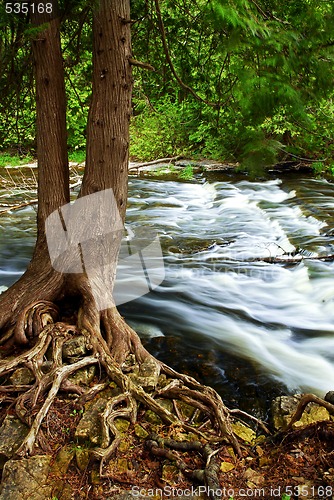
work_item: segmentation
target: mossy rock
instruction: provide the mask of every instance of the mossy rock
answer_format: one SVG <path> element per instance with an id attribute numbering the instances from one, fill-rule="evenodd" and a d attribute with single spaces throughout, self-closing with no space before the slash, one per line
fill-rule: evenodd
<path id="1" fill-rule="evenodd" d="M 116 418 L 114 421 L 115 426 L 118 431 L 123 434 L 127 432 L 129 428 L 130 424 L 128 420 L 121 418 Z"/>
<path id="2" fill-rule="evenodd" d="M 148 437 L 149 433 L 139 424 L 135 424 L 134 429 L 135 434 L 138 438 L 142 439 L 146 439 Z"/>
<path id="3" fill-rule="evenodd" d="M 66 474 L 70 464 L 75 454 L 75 450 L 70 446 L 64 446 L 58 453 L 58 454 L 52 468 L 53 472 L 57 475 L 61 475 Z"/>
<path id="4" fill-rule="evenodd" d="M 239 422 L 237 422 L 232 424 L 232 428 L 234 433 L 240 438 L 246 442 L 250 444 L 251 444 L 255 443 L 256 437 L 256 433 L 251 429 L 243 424 Z"/>
<path id="5" fill-rule="evenodd" d="M 85 471 L 87 468 L 89 464 L 90 458 L 90 453 L 88 449 L 82 448 L 77 448 L 75 451 L 77 465 L 80 471 Z"/>
<path id="6" fill-rule="evenodd" d="M 156 413 L 151 410 L 147 410 L 145 413 L 145 420 L 151 424 L 160 425 L 162 424 L 162 420 L 161 419 Z"/>

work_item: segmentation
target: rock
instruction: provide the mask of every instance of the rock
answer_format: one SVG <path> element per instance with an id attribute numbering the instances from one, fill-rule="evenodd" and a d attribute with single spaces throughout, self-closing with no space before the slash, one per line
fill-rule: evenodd
<path id="1" fill-rule="evenodd" d="M 122 439 L 120 443 L 119 442 L 118 450 L 122 453 L 128 451 L 131 445 L 131 442 L 128 440 Z"/>
<path id="2" fill-rule="evenodd" d="M 275 429 L 283 429 L 287 426 L 296 410 L 302 395 L 297 395 L 293 396 L 281 396 L 275 399 L 272 404 L 272 418 Z M 304 411 L 300 420 L 293 424 L 293 428 L 296 428 L 308 425 L 319 421 L 330 420 L 330 414 L 325 408 L 314 403 L 309 403 Z"/>
<path id="3" fill-rule="evenodd" d="M 99 485 L 101 482 L 101 480 L 99 472 L 96 470 L 92 470 L 91 473 L 91 481 L 93 485 Z"/>
<path id="4" fill-rule="evenodd" d="M 114 421 L 115 426 L 116 428 L 119 432 L 125 434 L 128 429 L 130 425 L 130 423 L 128 420 L 121 418 L 116 418 Z"/>
<path id="5" fill-rule="evenodd" d="M 117 476 L 125 474 L 128 478 L 131 470 L 131 461 L 130 464 L 126 458 L 115 458 L 110 460 L 108 466 L 108 471 L 112 473 L 110 474 L 116 474 Z"/>
<path id="6" fill-rule="evenodd" d="M 156 413 L 151 410 L 147 410 L 145 413 L 145 420 L 150 423 L 153 424 L 158 425 L 162 424 L 162 420 L 161 419 Z"/>
<path id="7" fill-rule="evenodd" d="M 243 424 L 239 422 L 237 422 L 232 424 L 232 427 L 233 431 L 238 437 L 242 439 L 246 442 L 251 444 L 255 442 L 256 438 L 256 433 L 251 429 Z"/>
<path id="8" fill-rule="evenodd" d="M 309 403 L 309 408 L 307 407 L 302 416 L 300 420 L 294 423 L 292 427 L 296 428 L 311 424 L 317 422 L 321 421 L 330 420 L 330 415 L 327 409 L 323 407 L 317 405 L 313 406 Z"/>
<path id="9" fill-rule="evenodd" d="M 334 391 L 329 391 L 325 396 L 324 400 L 332 404 L 334 404 Z"/>
<path id="10" fill-rule="evenodd" d="M 28 385 L 34 382 L 35 378 L 31 371 L 27 368 L 23 367 L 16 370 L 15 370 L 9 379 L 12 385 Z"/>
<path id="11" fill-rule="evenodd" d="M 108 388 L 101 392 L 91 401 L 85 404 L 85 411 L 75 431 L 75 437 L 82 442 L 89 440 L 94 444 L 101 444 L 101 417 L 105 409 L 109 399 L 114 397 L 120 393 L 120 389 L 115 384 L 111 384 Z"/>
<path id="12" fill-rule="evenodd" d="M 271 406 L 272 418 L 275 429 L 285 428 L 290 420 L 292 415 L 295 411 L 298 404 L 301 398 L 301 395 L 296 395 L 294 396 L 280 396 L 274 399 Z"/>
<path id="13" fill-rule="evenodd" d="M 78 370 L 73 374 L 68 377 L 69 381 L 74 384 L 79 385 L 89 385 L 93 380 L 95 376 L 96 372 L 96 365 L 92 365 Z"/>
<path id="14" fill-rule="evenodd" d="M 75 454 L 75 449 L 74 451 L 73 447 L 65 446 L 60 450 L 53 465 L 52 469 L 55 474 L 58 475 L 66 474 L 66 473 L 73 458 Z"/>
<path id="15" fill-rule="evenodd" d="M 147 438 L 149 434 L 141 425 L 137 424 L 135 424 L 134 429 L 135 435 L 141 439 L 145 439 Z"/>
<path id="16" fill-rule="evenodd" d="M 65 342 L 63 346 L 63 356 L 65 360 L 68 360 L 73 362 L 77 360 L 77 358 L 84 356 L 87 352 L 86 344 L 86 340 L 83 335 L 79 335 Z"/>
<path id="17" fill-rule="evenodd" d="M 29 431 L 29 428 L 25 425 L 18 419 L 11 415 L 7 415 L 4 420 L 2 425 L 0 429 L 0 469 L 2 469 L 6 461 L 11 458 L 22 443 Z"/>
<path id="18" fill-rule="evenodd" d="M 167 410 L 172 413 L 174 412 L 173 402 L 169 399 L 163 398 L 157 398 L 156 400 L 161 406 Z"/>
<path id="19" fill-rule="evenodd" d="M 134 373 L 130 374 L 130 377 L 135 384 L 144 388 L 148 390 L 154 390 L 158 384 L 159 377 L 160 373 L 160 369 L 156 362 L 152 359 L 149 359 L 144 362 L 139 364 L 139 368 L 135 369 Z"/>
<path id="20" fill-rule="evenodd" d="M 88 449 L 77 447 L 75 451 L 77 465 L 80 471 L 84 471 L 87 469 L 90 459 L 90 453 Z"/>
<path id="21" fill-rule="evenodd" d="M 75 494 L 70 484 L 64 482 L 64 481 L 60 479 L 52 483 L 52 500 L 73 500 Z"/>
<path id="22" fill-rule="evenodd" d="M 99 398 L 94 400 L 89 406 L 85 405 L 86 409 L 76 429 L 75 433 L 75 437 L 81 441 L 90 440 L 94 444 L 101 444 L 101 417 L 106 407 L 108 400 L 103 398 Z"/>
<path id="23" fill-rule="evenodd" d="M 0 493 L 0 500 L 46 500 L 52 497 L 52 486 L 48 482 L 48 476 L 50 468 L 51 456 L 35 456 L 27 459 L 13 460 L 9 460 L 5 465 L 3 471 Z"/>

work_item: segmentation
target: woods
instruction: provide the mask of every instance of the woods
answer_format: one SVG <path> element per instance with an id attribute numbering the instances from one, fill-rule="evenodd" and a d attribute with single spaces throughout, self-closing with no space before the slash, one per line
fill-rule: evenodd
<path id="1" fill-rule="evenodd" d="M 260 163 L 269 166 L 276 162 L 306 160 L 316 163 L 315 170 L 332 169 L 332 122 L 333 6 L 331 2 L 301 1 L 290 3 L 288 7 L 277 2 L 257 2 L 240 0 L 235 2 L 197 0 L 191 4 L 169 0 L 161 1 L 132 1 L 131 27 L 133 44 L 133 59 L 142 63 L 143 67 L 134 66 L 134 91 L 133 95 L 130 154 L 141 161 L 180 154 L 201 156 L 240 162 L 244 168 L 254 168 Z M 4 33 L 2 49 L 2 73 L 8 73 L 8 79 L 2 80 L 2 148 L 24 153 L 37 147 L 34 141 L 34 97 L 29 37 L 24 16 L 7 15 L 4 11 L 1 16 Z M 68 142 L 71 151 L 84 150 L 86 142 L 86 123 L 90 97 L 90 85 L 92 66 L 90 31 L 91 16 L 90 5 L 77 1 L 67 5 L 61 27 L 68 111 Z M 145 69 L 145 64 L 155 71 Z"/>

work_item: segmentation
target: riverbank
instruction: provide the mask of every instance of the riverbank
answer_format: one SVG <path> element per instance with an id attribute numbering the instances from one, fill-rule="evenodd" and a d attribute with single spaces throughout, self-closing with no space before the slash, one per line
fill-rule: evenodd
<path id="1" fill-rule="evenodd" d="M 162 158 L 144 162 L 130 160 L 129 165 L 129 173 L 140 175 L 162 175 L 179 174 L 186 169 L 185 179 L 193 174 L 207 172 L 248 172 L 237 162 L 227 162 L 208 159 L 197 159 L 177 156 L 175 157 Z M 321 169 L 321 162 L 308 161 L 301 159 L 293 159 L 288 161 L 283 161 L 270 167 L 266 167 L 260 172 L 273 172 L 282 173 L 293 172 L 322 174 L 330 174 L 325 168 Z M 0 154 L 0 169 L 8 167 L 23 168 L 37 168 L 37 160 L 30 156 L 20 158 L 19 156 L 7 154 Z M 81 152 L 75 153 L 69 155 L 71 168 L 84 168 L 85 162 L 85 155 Z"/>
<path id="2" fill-rule="evenodd" d="M 104 398 L 113 388 L 108 388 L 97 397 L 79 409 L 71 398 L 56 399 L 49 412 L 48 421 L 42 425 L 42 430 L 48 440 L 48 452 L 36 449 L 32 457 L 16 460 L 14 456 L 15 448 L 27 431 L 24 425 L 9 413 L 5 416 L 2 411 L 3 424 L 0 429 L 1 442 L 0 449 L 2 475 L 0 500 L 32 499 L 37 500 L 61 500 L 80 499 L 101 500 L 112 499 L 117 500 L 187 498 L 238 500 L 248 498 L 295 500 L 302 498 L 308 500 L 332 500 L 334 496 L 334 464 L 332 446 L 334 435 L 334 420 L 325 409 L 313 404 L 289 432 L 274 428 L 274 423 L 283 418 L 287 422 L 292 414 L 285 411 L 288 406 L 291 412 L 296 409 L 298 398 L 286 398 L 275 403 L 269 430 L 235 410 L 233 429 L 238 436 L 241 448 L 241 455 L 237 455 L 229 443 L 212 444 L 210 455 L 201 457 L 198 452 L 202 438 L 176 427 L 165 427 L 155 413 L 140 412 L 141 417 L 134 426 L 122 418 L 118 418 L 116 424 L 120 437 L 121 443 L 104 468 L 102 476 L 98 463 L 91 459 L 90 450 L 100 439 L 99 417 L 103 411 Z M 206 485 L 199 478 L 205 469 L 211 473 Z M 181 413 L 190 409 L 182 405 L 178 407 Z M 189 451 L 180 451 L 187 446 Z"/>

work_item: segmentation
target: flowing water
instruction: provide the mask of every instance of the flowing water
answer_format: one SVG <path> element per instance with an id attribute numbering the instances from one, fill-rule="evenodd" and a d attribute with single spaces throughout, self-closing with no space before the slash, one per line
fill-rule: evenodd
<path id="1" fill-rule="evenodd" d="M 192 182 L 130 178 L 127 229 L 148 234 L 153 230 L 159 235 L 165 262 L 165 280 L 154 291 L 121 307 L 122 313 L 141 335 L 150 350 L 176 368 L 181 369 L 214 386 L 230 404 L 264 414 L 268 400 L 276 394 L 303 391 L 312 391 L 322 396 L 334 386 L 334 262 L 319 260 L 315 257 L 334 254 L 334 185 L 325 180 L 299 177 L 274 178 L 260 182 L 217 175 L 211 179 L 198 178 Z M 31 206 L 12 214 L 0 215 L 0 286 L 10 286 L 25 269 L 33 248 L 35 211 Z M 271 263 L 269 257 L 281 257 L 279 262 Z"/>

